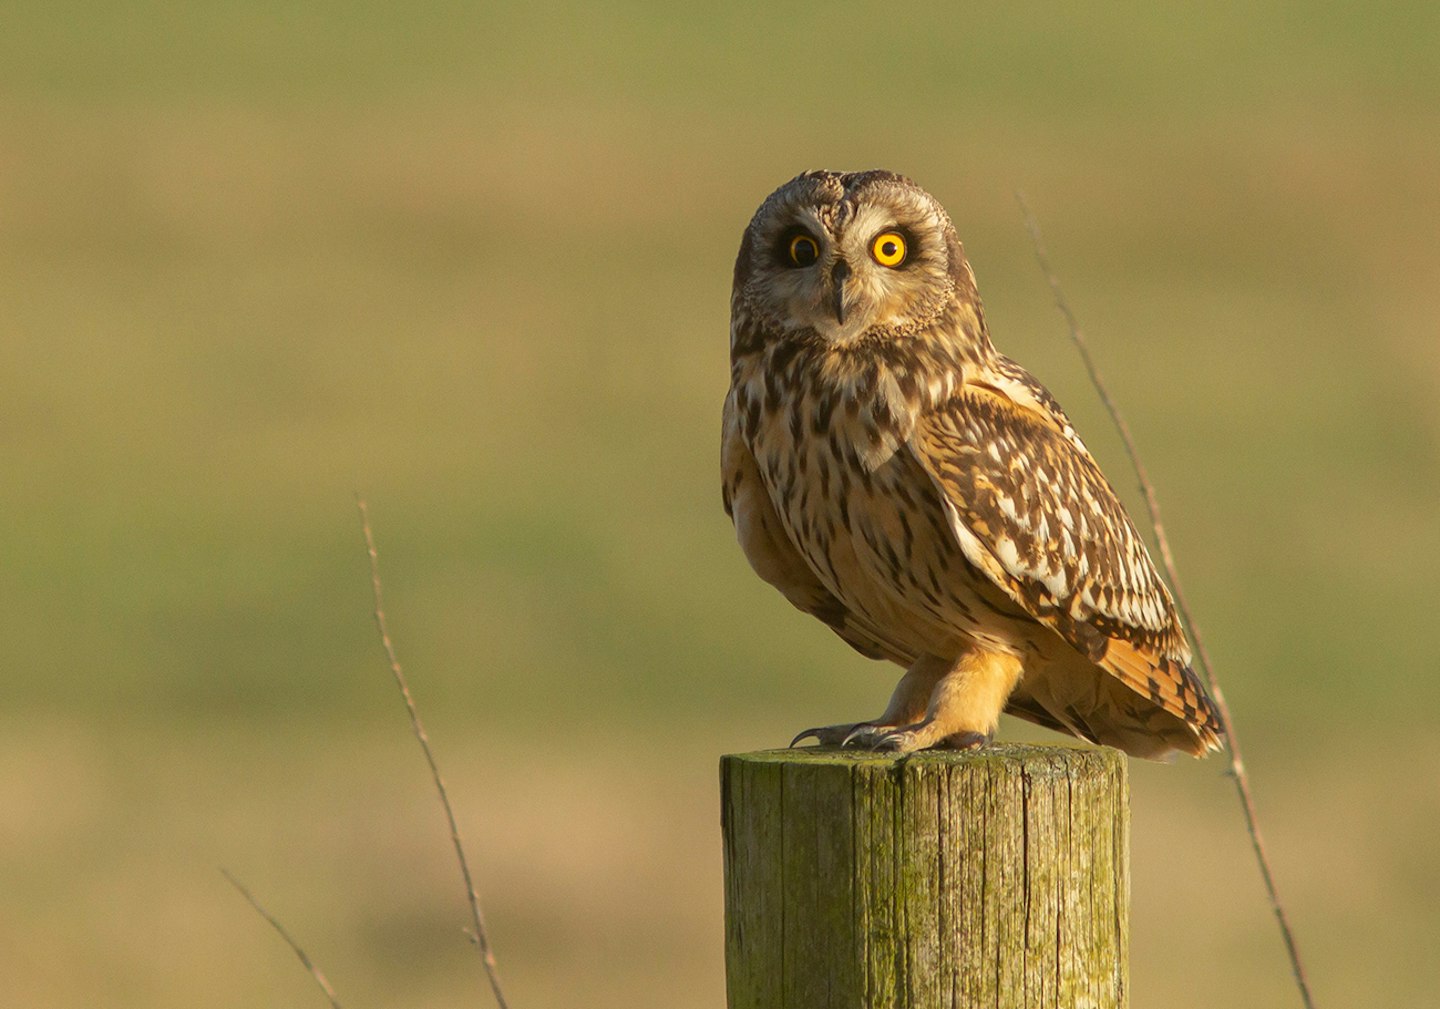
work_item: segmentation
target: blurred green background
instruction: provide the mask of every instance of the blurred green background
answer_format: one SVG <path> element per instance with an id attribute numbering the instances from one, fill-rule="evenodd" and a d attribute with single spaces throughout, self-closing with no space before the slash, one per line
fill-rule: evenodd
<path id="1" fill-rule="evenodd" d="M 1072 303 L 1144 451 L 1191 596 L 1239 724 L 1282 886 L 1322 1005 L 1436 1005 L 1440 875 L 1440 666 L 1428 641 L 1440 524 L 1440 14 L 1436 4 L 1232 3 L 1074 7 L 576 3 L 10 3 L 0 47 L 0 623 L 10 685 L 0 720 L 0 1003 L 28 1007 L 319 1004 L 308 977 L 216 871 L 228 866 L 298 935 L 351 1004 L 453 1007 L 486 1000 L 441 816 L 377 646 L 354 492 L 370 500 L 394 632 L 459 807 L 513 1006 L 722 1006 L 717 755 L 784 743 L 799 727 L 873 714 L 897 672 L 862 659 L 750 574 L 720 510 L 717 465 L 731 261 L 747 219 L 766 193 L 805 167 L 888 168 L 908 173 L 948 205 L 977 270 L 996 342 L 1050 384 L 1130 501 L 1134 482 L 1051 304 L 1012 194 L 1028 194 Z M 1297 1005 L 1221 760 L 1134 768 L 1134 1005 L 1172 1008 Z"/>

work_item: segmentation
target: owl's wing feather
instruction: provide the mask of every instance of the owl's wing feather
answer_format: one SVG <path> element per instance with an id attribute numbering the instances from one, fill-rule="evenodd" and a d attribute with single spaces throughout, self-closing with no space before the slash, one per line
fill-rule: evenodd
<path id="1" fill-rule="evenodd" d="M 764 486 L 754 456 L 744 440 L 732 393 L 726 398 L 722 427 L 721 469 L 723 506 L 734 523 L 739 544 L 752 568 L 765 581 L 778 589 L 795 607 L 820 619 L 856 650 L 869 658 L 886 658 L 908 666 L 917 656 L 851 611 L 819 579 L 788 536 Z"/>
<path id="2" fill-rule="evenodd" d="M 1204 746 L 1218 746 L 1219 719 L 1190 667 L 1190 652 L 1169 594 L 1122 505 L 1066 419 L 1038 382 L 1008 360 L 982 384 L 967 384 L 940 409 L 921 418 L 909 445 L 940 493 L 948 521 L 967 559 L 1034 619 L 1051 628 L 1082 655 L 1155 704 L 1188 723 Z"/>

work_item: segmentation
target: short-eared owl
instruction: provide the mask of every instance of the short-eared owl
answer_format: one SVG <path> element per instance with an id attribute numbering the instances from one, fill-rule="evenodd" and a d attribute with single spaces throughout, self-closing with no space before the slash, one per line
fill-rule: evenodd
<path id="1" fill-rule="evenodd" d="M 844 174 L 814 170 L 800 175 L 765 199 L 744 233 L 733 276 L 730 389 L 723 409 L 723 502 L 751 567 L 797 607 L 821 619 L 860 653 L 907 667 L 884 713 L 872 721 L 807 730 L 796 738 L 903 752 L 938 746 L 977 747 L 991 740 L 1001 711 L 1146 758 L 1217 749 L 1219 726 L 1212 706 L 1190 667 L 1190 651 L 1171 599 L 1131 521 L 1057 402 L 1032 375 L 992 347 L 973 275 L 950 219 L 940 203 L 905 177 L 882 171 Z"/>

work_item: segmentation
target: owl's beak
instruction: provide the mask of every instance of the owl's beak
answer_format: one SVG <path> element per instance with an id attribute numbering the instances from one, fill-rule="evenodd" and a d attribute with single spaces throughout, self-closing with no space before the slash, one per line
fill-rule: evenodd
<path id="1" fill-rule="evenodd" d="M 831 273 L 832 284 L 833 312 L 838 324 L 843 326 L 845 319 L 845 282 L 851 273 L 847 262 L 843 259 L 838 259 L 833 266 Z"/>

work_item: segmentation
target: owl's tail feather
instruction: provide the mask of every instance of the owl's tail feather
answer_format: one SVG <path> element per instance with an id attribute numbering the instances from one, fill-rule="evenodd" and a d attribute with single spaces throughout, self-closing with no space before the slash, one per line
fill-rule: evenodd
<path id="1" fill-rule="evenodd" d="M 1218 738 L 1203 725 L 1198 725 L 1153 704 L 1113 676 L 1092 666 L 1089 676 L 1077 669 L 1056 670 L 1056 676 L 1028 675 L 1009 702 L 1007 712 L 1040 725 L 1092 742 L 1115 747 L 1130 755 L 1151 760 L 1171 760 L 1178 752 L 1200 757 L 1219 746 Z"/>

